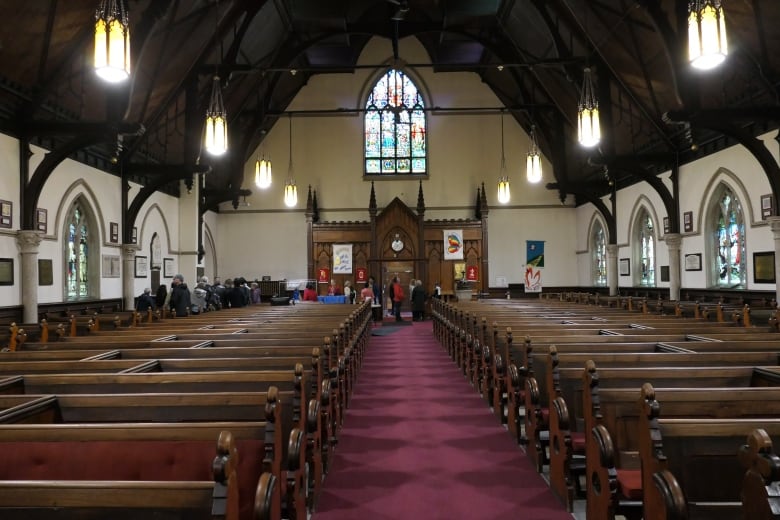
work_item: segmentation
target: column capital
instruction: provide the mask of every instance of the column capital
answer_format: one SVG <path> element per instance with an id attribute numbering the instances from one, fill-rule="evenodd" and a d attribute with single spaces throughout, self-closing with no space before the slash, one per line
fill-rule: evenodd
<path id="1" fill-rule="evenodd" d="M 619 248 L 617 244 L 607 244 L 606 247 L 606 251 L 608 255 L 615 256 L 617 255 Z"/>
<path id="2" fill-rule="evenodd" d="M 39 246 L 42 240 L 42 233 L 36 230 L 18 230 L 16 237 L 17 244 L 22 254 L 33 254 L 39 252 Z"/>
<path id="3" fill-rule="evenodd" d="M 678 233 L 668 233 L 663 236 L 665 241 L 668 248 L 674 248 L 679 249 L 681 244 L 682 235 Z"/>
<path id="4" fill-rule="evenodd" d="M 770 216 L 765 219 L 769 224 L 775 238 L 780 238 L 780 216 Z"/>
<path id="5" fill-rule="evenodd" d="M 124 258 L 133 258 L 138 251 L 140 250 L 140 246 L 137 244 L 122 244 L 121 247 L 122 254 Z"/>

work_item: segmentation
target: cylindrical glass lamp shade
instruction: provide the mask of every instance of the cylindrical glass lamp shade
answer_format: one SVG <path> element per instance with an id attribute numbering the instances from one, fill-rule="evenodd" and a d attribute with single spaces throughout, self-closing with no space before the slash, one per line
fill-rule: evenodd
<path id="1" fill-rule="evenodd" d="M 110 2 L 96 12 L 95 34 L 94 65 L 97 75 L 107 82 L 116 83 L 127 79 L 130 74 L 130 42 L 129 27 L 124 10 L 120 10 L 114 2 Z"/>
<path id="2" fill-rule="evenodd" d="M 224 115 L 216 113 L 214 114 L 209 114 L 206 119 L 206 125 L 204 147 L 209 154 L 213 155 L 223 155 L 227 150 L 227 125 Z"/>
<path id="3" fill-rule="evenodd" d="M 264 158 L 256 160 L 255 177 L 255 183 L 258 188 L 262 189 L 266 189 L 272 185 L 272 176 L 271 161 Z"/>
<path id="4" fill-rule="evenodd" d="M 297 205 L 298 198 L 297 191 L 297 187 L 292 180 L 286 184 L 284 194 L 284 202 L 287 207 L 293 207 Z"/>
<path id="5" fill-rule="evenodd" d="M 580 106 L 578 113 L 578 140 L 581 145 L 587 147 L 595 147 L 600 141 L 600 126 L 598 104 L 591 107 L 585 106 Z"/>
<path id="6" fill-rule="evenodd" d="M 501 177 L 498 184 L 497 198 L 499 203 L 504 204 L 508 203 L 511 199 L 510 192 L 510 187 L 508 177 Z"/>
<path id="7" fill-rule="evenodd" d="M 529 152 L 527 156 L 527 178 L 528 182 L 533 183 L 537 183 L 541 181 L 542 177 L 542 168 L 540 155 L 537 150 L 537 152 Z"/>
<path id="8" fill-rule="evenodd" d="M 706 70 L 714 68 L 723 62 L 728 54 L 728 50 L 725 23 L 722 7 L 719 0 L 699 0 L 691 2 L 688 23 L 689 53 L 689 59 L 692 66 L 697 69 Z"/>

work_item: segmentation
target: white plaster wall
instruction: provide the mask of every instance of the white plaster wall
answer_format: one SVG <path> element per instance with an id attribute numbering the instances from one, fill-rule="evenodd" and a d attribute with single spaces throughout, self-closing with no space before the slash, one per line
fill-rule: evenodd
<path id="1" fill-rule="evenodd" d="M 682 287 L 705 288 L 712 284 L 708 276 L 709 257 L 704 234 L 702 230 L 703 220 L 714 191 L 721 181 L 726 183 L 734 190 L 742 205 L 745 217 L 748 262 L 747 289 L 774 290 L 774 284 L 753 284 L 753 252 L 775 250 L 770 228 L 761 218 L 760 196 L 772 192 L 765 174 L 756 159 L 743 147 L 738 145 L 680 167 L 680 224 L 682 236 L 681 255 L 683 262 L 681 269 Z M 635 272 L 634 257 L 630 240 L 633 223 L 640 204 L 647 207 L 654 219 L 659 240 L 656 252 L 657 287 L 668 287 L 668 283 L 660 281 L 660 267 L 669 263 L 668 250 L 663 240 L 663 218 L 666 212 L 659 196 L 647 183 L 640 183 L 617 192 L 617 241 L 619 248 L 618 258 L 632 258 L 632 277 L 619 276 L 619 286 L 624 287 L 635 285 L 632 278 Z M 577 209 L 577 269 L 580 285 L 591 285 L 590 249 L 588 239 L 595 208 L 592 204 L 585 204 Z M 684 271 L 684 255 L 702 253 L 703 270 L 699 271 Z M 780 147 L 775 139 L 776 131 L 760 137 L 777 161 L 780 154 Z M 688 211 L 693 211 L 693 232 L 683 232 L 682 214 Z M 667 186 L 671 186 L 668 172 L 661 176 Z M 605 204 L 610 207 L 609 201 L 604 199 Z"/>
<path id="2" fill-rule="evenodd" d="M 19 282 L 21 274 L 21 261 L 19 255 L 19 251 L 16 241 L 16 231 L 19 227 L 20 205 L 19 145 L 17 140 L 0 134 L 0 199 L 12 203 L 12 229 L 0 228 L 0 258 L 13 258 L 14 278 L 15 284 L 10 286 L 0 286 L 0 306 L 18 305 L 21 298 L 21 286 Z"/>

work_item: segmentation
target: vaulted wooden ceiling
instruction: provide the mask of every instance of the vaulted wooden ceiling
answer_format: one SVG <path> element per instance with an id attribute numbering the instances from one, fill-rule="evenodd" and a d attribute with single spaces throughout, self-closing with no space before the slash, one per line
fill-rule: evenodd
<path id="1" fill-rule="evenodd" d="M 577 195 L 579 202 L 610 192 L 608 179 L 618 187 L 654 177 L 660 172 L 738 142 L 751 146 L 753 137 L 779 125 L 780 3 L 776 0 L 723 0 L 731 55 L 721 67 L 711 72 L 694 72 L 687 63 L 687 0 L 129 0 L 134 70 L 130 81 L 114 88 L 99 81 L 91 69 L 93 22 L 98 0 L 11 0 L 0 3 L 0 18 L 5 28 L 0 45 L 0 130 L 143 184 L 147 194 L 157 190 L 175 190 L 176 180 L 191 178 L 192 172 L 208 170 L 205 207 L 214 209 L 219 202 L 239 199 L 244 164 L 302 86 L 315 74 L 353 72 L 364 45 L 376 35 L 393 40 L 415 35 L 429 54 L 433 72 L 470 71 L 479 75 L 527 131 L 535 124 L 543 153 L 552 161 L 556 181 L 548 187 Z M 231 152 L 219 160 L 201 155 L 200 136 L 215 70 L 220 76 L 230 124 Z M 602 145 L 586 150 L 576 143 L 576 114 L 584 67 L 593 67 L 602 115 Z"/>

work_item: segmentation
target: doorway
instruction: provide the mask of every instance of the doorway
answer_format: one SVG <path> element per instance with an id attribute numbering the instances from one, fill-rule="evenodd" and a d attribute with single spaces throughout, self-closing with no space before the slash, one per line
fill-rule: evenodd
<path id="1" fill-rule="evenodd" d="M 388 288 L 393 278 L 398 277 L 401 286 L 404 292 L 404 299 L 401 306 L 401 312 L 411 312 L 411 292 L 410 283 L 414 276 L 414 262 L 408 261 L 385 261 L 382 267 L 382 279 L 383 303 L 385 307 L 385 312 L 387 313 L 389 295 Z"/>

